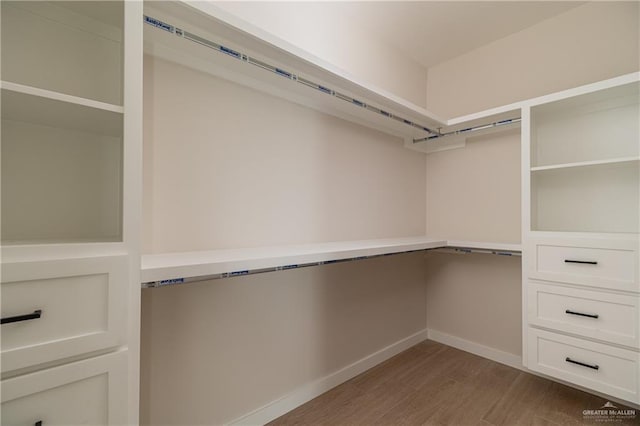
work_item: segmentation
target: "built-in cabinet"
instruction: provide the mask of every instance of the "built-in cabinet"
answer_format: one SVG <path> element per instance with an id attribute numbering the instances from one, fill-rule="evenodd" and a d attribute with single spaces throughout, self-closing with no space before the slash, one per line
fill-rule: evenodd
<path id="1" fill-rule="evenodd" d="M 640 403 L 640 279 L 639 275 L 640 181 L 639 82 L 633 77 L 612 80 L 558 94 L 523 107 L 523 309 L 524 361 L 529 369 L 634 403 Z"/>
<path id="2" fill-rule="evenodd" d="M 141 144 L 141 30 L 142 8 L 139 2 L 109 1 L 66 2 L 50 1 L 3 1 L 1 6 L 2 102 L 1 192 L 2 248 L 2 302 L 1 306 L 2 424 L 120 424 L 137 422 L 137 383 L 139 292 L 139 167 Z"/>

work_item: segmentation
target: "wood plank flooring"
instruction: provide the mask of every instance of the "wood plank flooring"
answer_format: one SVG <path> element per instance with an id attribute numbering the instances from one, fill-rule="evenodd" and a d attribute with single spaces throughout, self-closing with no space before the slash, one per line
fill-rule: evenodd
<path id="1" fill-rule="evenodd" d="M 447 425 L 502 426 L 520 425 L 539 426 L 630 424 L 640 425 L 640 410 L 636 410 L 636 418 L 628 421 L 603 423 L 583 416 L 583 410 L 595 410 L 603 406 L 607 400 L 432 341 L 425 341 L 375 367 L 271 422 L 270 426 L 303 425 Z M 628 408 L 616 403 L 619 408 Z"/>

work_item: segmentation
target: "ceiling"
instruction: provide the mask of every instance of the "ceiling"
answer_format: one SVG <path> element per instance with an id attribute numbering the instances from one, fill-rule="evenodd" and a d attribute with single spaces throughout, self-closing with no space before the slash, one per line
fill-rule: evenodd
<path id="1" fill-rule="evenodd" d="M 384 1 L 382 2 L 345 2 L 340 5 L 353 23 L 357 22 L 362 28 L 375 34 L 376 38 L 397 49 L 427 68 L 529 27 L 580 5 L 585 2 L 567 1 L 416 1 Z"/>

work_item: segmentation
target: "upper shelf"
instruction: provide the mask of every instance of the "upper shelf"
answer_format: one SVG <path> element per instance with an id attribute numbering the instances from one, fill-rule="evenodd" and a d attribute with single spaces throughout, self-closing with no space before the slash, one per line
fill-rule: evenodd
<path id="1" fill-rule="evenodd" d="M 477 250 L 500 254 L 519 253 L 521 249 L 520 245 L 512 244 L 460 241 L 451 241 L 432 239 L 424 236 L 389 239 L 352 241 L 283 246 L 217 250 L 177 253 L 143 255 L 141 276 L 143 287 L 153 287 L 219 278 L 223 278 L 254 273 L 289 269 L 364 258 L 422 250 L 452 247 L 470 251 Z"/>
<path id="2" fill-rule="evenodd" d="M 501 123 L 481 130 L 485 132 L 519 125 L 509 121 L 520 117 L 519 108 L 493 110 L 485 114 L 479 114 L 463 122 L 457 121 L 450 122 L 405 100 L 363 82 L 312 55 L 225 12 L 209 2 L 150 2 L 145 5 L 145 51 L 157 57 L 176 62 L 261 91 L 403 138 L 407 147 L 425 152 L 444 147 L 440 141 L 436 143 L 435 139 L 445 140 L 448 148 L 470 136 L 469 130 L 474 124 Z"/>

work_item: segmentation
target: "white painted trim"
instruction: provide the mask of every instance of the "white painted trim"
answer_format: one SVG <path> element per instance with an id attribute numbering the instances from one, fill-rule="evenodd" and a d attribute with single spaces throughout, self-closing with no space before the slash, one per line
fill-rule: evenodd
<path id="1" fill-rule="evenodd" d="M 316 397 L 392 357 L 409 348 L 427 339 L 428 330 L 425 329 L 388 346 L 337 371 L 329 375 L 307 384 L 282 397 L 267 404 L 228 423 L 232 425 L 263 425 L 281 416 Z"/>
<path id="2" fill-rule="evenodd" d="M 521 370 L 525 370 L 522 364 L 522 360 L 521 356 L 513 354 L 496 349 L 455 336 L 440 332 L 436 330 L 427 329 L 427 333 L 428 339 L 471 353 L 508 366 Z"/>

